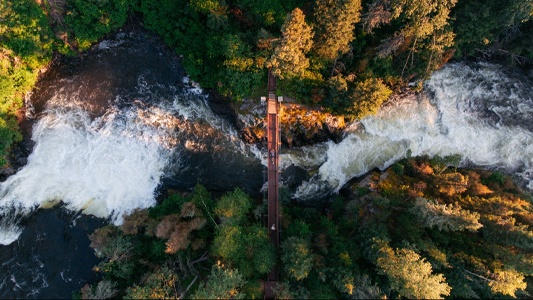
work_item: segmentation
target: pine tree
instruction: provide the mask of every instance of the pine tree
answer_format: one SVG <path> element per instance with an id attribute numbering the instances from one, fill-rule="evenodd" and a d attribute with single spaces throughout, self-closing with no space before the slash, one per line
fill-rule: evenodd
<path id="1" fill-rule="evenodd" d="M 237 188 L 233 192 L 229 192 L 224 195 L 218 202 L 214 210 L 215 214 L 219 216 L 223 223 L 234 224 L 239 224 L 245 217 L 251 207 L 251 201 L 248 195 L 241 190 Z"/>
<path id="2" fill-rule="evenodd" d="M 349 51 L 349 44 L 355 39 L 354 34 L 355 24 L 360 20 L 361 0 L 317 0 L 314 14 L 317 32 L 315 38 L 314 51 L 321 57 L 328 60 L 334 60 Z"/>
<path id="3" fill-rule="evenodd" d="M 347 108 L 347 112 L 353 119 L 361 119 L 366 116 L 376 114 L 381 106 L 390 96 L 392 92 L 382 81 L 381 79 L 371 78 L 357 83 L 357 84 L 351 93 L 351 97 L 354 101 L 352 105 Z"/>
<path id="4" fill-rule="evenodd" d="M 416 215 L 424 226 L 431 228 L 436 227 L 441 231 L 455 231 L 468 230 L 474 232 L 483 226 L 479 221 L 480 214 L 476 212 L 472 212 L 468 210 L 462 209 L 460 205 L 456 204 L 439 204 L 435 201 L 431 201 L 424 198 L 421 197 L 417 198 L 414 206 L 410 211 Z"/>
<path id="5" fill-rule="evenodd" d="M 495 280 L 488 283 L 494 293 L 500 293 L 505 295 L 509 295 L 515 298 L 515 292 L 518 290 L 525 290 L 527 286 L 526 282 L 524 282 L 525 276 L 514 270 L 496 270 L 494 273 Z"/>
<path id="6" fill-rule="evenodd" d="M 281 258 L 284 267 L 289 276 L 293 278 L 298 281 L 306 278 L 311 270 L 312 266 L 312 255 L 311 250 L 307 241 L 301 238 L 297 237 L 289 237 L 283 242 L 281 246 L 282 250 L 282 254 Z"/>
<path id="7" fill-rule="evenodd" d="M 395 290 L 403 297 L 419 299 L 435 299 L 450 295 L 451 288 L 445 281 L 443 274 L 432 275 L 432 265 L 414 251 L 410 249 L 393 249 L 386 243 L 376 244 L 378 251 L 378 257 L 376 263 L 380 274 L 387 276 L 391 289 Z"/>
<path id="8" fill-rule="evenodd" d="M 282 38 L 275 49 L 273 54 L 267 63 L 267 67 L 271 68 L 272 73 L 281 79 L 288 77 L 298 77 L 302 76 L 304 71 L 309 65 L 309 61 L 305 54 L 311 49 L 313 33 L 311 27 L 305 23 L 305 16 L 299 8 L 295 8 L 287 17 L 281 30 L 282 34 Z"/>
<path id="9" fill-rule="evenodd" d="M 377 14 L 386 16 L 376 21 L 372 18 L 366 18 L 365 23 L 368 28 L 374 28 L 385 22 L 389 22 L 395 19 L 399 19 L 404 25 L 392 35 L 385 39 L 382 44 L 378 47 L 378 57 L 386 57 L 393 54 L 400 49 L 408 49 L 407 56 L 402 70 L 402 74 L 408 69 L 413 68 L 417 65 L 425 63 L 426 67 L 424 75 L 428 75 L 440 65 L 444 56 L 446 50 L 453 45 L 454 34 L 449 27 L 448 21 L 451 9 L 455 6 L 457 0 L 391 0 L 390 5 L 382 5 L 382 3 L 389 4 L 389 1 L 376 0 L 377 3 L 372 5 L 379 8 Z M 415 54 L 419 56 L 415 60 Z"/>
<path id="10" fill-rule="evenodd" d="M 214 265 L 206 283 L 199 286 L 198 290 L 192 295 L 191 299 L 244 299 L 245 295 L 241 291 L 246 282 L 241 274 L 236 270 L 228 269 L 221 265 Z"/>

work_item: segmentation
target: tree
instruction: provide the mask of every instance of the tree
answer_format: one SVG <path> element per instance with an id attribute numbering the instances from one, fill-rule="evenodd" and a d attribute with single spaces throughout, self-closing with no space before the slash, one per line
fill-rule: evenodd
<path id="1" fill-rule="evenodd" d="M 454 31 L 457 35 L 456 40 L 456 46 L 462 54 L 473 54 L 477 51 L 487 51 L 487 48 L 504 47 L 510 42 L 517 38 L 524 37 L 527 21 L 532 19 L 531 11 L 533 11 L 533 2 L 529 1 L 517 0 L 497 1 L 499 0 L 471 0 L 467 1 L 459 1 L 453 13 L 453 20 Z"/>
<path id="2" fill-rule="evenodd" d="M 127 288 L 124 299 L 175 299 L 179 296 L 177 292 L 179 288 L 178 276 L 171 270 L 167 267 L 162 267 L 162 268 L 151 273 L 144 279 L 143 285 L 135 285 L 132 287 Z"/>
<path id="3" fill-rule="evenodd" d="M 386 297 L 377 284 L 372 283 L 369 276 L 365 274 L 366 275 L 358 276 L 355 279 L 354 289 L 351 294 L 351 299 L 385 299 Z"/>
<path id="4" fill-rule="evenodd" d="M 460 204 L 439 204 L 435 201 L 432 201 L 421 197 L 417 197 L 414 207 L 410 211 L 416 215 L 424 226 L 431 228 L 436 227 L 441 231 L 455 231 L 468 230 L 474 232 L 484 226 L 479 222 L 480 214 L 476 212 L 472 212 L 461 208 Z"/>
<path id="5" fill-rule="evenodd" d="M 48 20 L 45 11 L 38 5 L 37 1 L 28 0 L 10 1 L 1 0 L 0 5 L 0 137 L 0 169 L 7 164 L 8 153 L 12 145 L 22 140 L 22 136 L 18 130 L 18 120 L 17 116 L 23 104 L 23 96 L 31 90 L 37 79 L 41 69 L 51 61 L 53 51 L 60 47 L 59 42 L 54 40 L 52 31 L 48 25 Z"/>
<path id="6" fill-rule="evenodd" d="M 270 271 L 275 262 L 275 251 L 270 241 L 267 230 L 264 226 L 255 225 L 243 227 L 245 226 L 230 225 L 226 224 L 218 227 L 216 231 L 215 236 L 211 250 L 212 256 L 220 258 L 229 265 L 238 269 L 243 276 L 248 276 L 264 274 Z"/>
<path id="7" fill-rule="evenodd" d="M 496 270 L 494 273 L 495 280 L 489 282 L 489 285 L 494 293 L 500 293 L 505 295 L 509 295 L 515 298 L 515 292 L 520 289 L 524 290 L 527 286 L 526 282 L 524 282 L 525 276 L 514 270 Z"/>
<path id="8" fill-rule="evenodd" d="M 116 284 L 114 282 L 107 280 L 100 281 L 94 286 L 87 284 L 81 289 L 81 299 L 109 299 L 115 296 L 119 292 L 116 288 Z"/>
<path id="9" fill-rule="evenodd" d="M 117 280 L 126 281 L 131 280 L 134 272 L 135 264 L 133 257 L 134 242 L 132 236 L 124 236 L 119 234 L 119 235 L 110 238 L 109 242 L 98 251 L 95 252 L 97 256 L 104 259 L 95 269 L 95 270 L 103 272 L 112 279 Z"/>
<path id="10" fill-rule="evenodd" d="M 490 216 L 493 220 L 486 222 L 483 232 L 483 237 L 490 241 L 517 247 L 527 250 L 533 251 L 533 232 L 528 225 L 517 222 L 515 218 L 508 216 Z"/>
<path id="11" fill-rule="evenodd" d="M 373 29 L 378 28 L 383 24 L 388 24 L 391 20 L 391 12 L 390 10 L 391 0 L 375 0 L 374 2 L 370 3 L 367 11 L 362 18 L 363 27 L 366 33 L 372 33 Z"/>
<path id="12" fill-rule="evenodd" d="M 426 64 L 425 70 L 419 70 L 421 77 L 427 76 L 441 64 L 447 49 L 453 45 L 454 32 L 452 32 L 448 23 L 449 15 L 457 0 L 393 0 L 389 1 L 383 0 L 376 0 L 374 5 L 378 15 L 386 15 L 380 19 L 372 15 L 372 18 L 365 20 L 368 28 L 374 28 L 379 26 L 383 22 L 390 22 L 398 18 L 404 25 L 392 35 L 386 38 L 378 48 L 377 56 L 383 58 L 393 54 L 400 49 L 408 49 L 402 69 L 402 77 L 407 69 Z M 385 14 L 384 8 L 389 9 Z M 415 61 L 415 56 L 418 52 L 417 58 Z"/>
<path id="13" fill-rule="evenodd" d="M 349 44 L 355 39 L 354 34 L 355 24 L 360 20 L 361 0 L 316 0 L 314 14 L 316 26 L 316 31 L 314 49 L 318 56 L 327 60 L 334 60 L 349 51 Z"/>
<path id="14" fill-rule="evenodd" d="M 347 108 L 347 113 L 354 119 L 359 120 L 366 116 L 376 114 L 381 106 L 390 96 L 393 92 L 379 79 L 375 78 L 371 78 L 358 83 L 353 90 L 351 99 L 354 101 L 352 105 Z"/>
<path id="15" fill-rule="evenodd" d="M 310 247 L 308 242 L 302 238 L 296 237 L 288 237 L 281 245 L 281 251 L 282 249 L 281 259 L 283 263 L 284 268 L 288 275 L 298 281 L 305 279 L 308 275 L 311 270 L 312 266 L 312 255 Z"/>
<path id="16" fill-rule="evenodd" d="M 245 97 L 250 95 L 263 81 L 264 70 L 262 65 L 258 63 L 254 60 L 250 46 L 243 41 L 240 36 L 233 34 L 225 34 L 224 36 L 215 38 L 215 45 L 210 47 L 212 49 L 208 55 L 214 56 L 222 54 L 223 64 L 224 68 L 220 70 L 218 78 L 213 78 L 217 83 L 217 88 L 222 95 L 226 96 L 230 96 L 236 100 L 240 100 Z"/>
<path id="17" fill-rule="evenodd" d="M 232 192 L 225 194 L 218 202 L 214 210 L 215 214 L 221 218 L 223 223 L 238 224 L 244 219 L 251 207 L 251 202 L 249 196 L 244 193 L 243 191 L 238 188 Z"/>
<path id="18" fill-rule="evenodd" d="M 282 38 L 271 57 L 267 62 L 266 66 L 271 68 L 272 73 L 282 79 L 286 77 L 301 77 L 306 68 L 309 66 L 309 61 L 305 54 L 312 48 L 312 40 L 313 34 L 312 29 L 305 21 L 305 16 L 299 8 L 295 8 L 287 17 L 281 30 L 282 34 Z"/>
<path id="19" fill-rule="evenodd" d="M 109 32 L 118 28 L 124 24 L 127 19 L 131 3 L 125 0 L 72 0 L 67 2 L 67 10 L 65 20 L 69 28 L 73 31 L 79 50 L 86 50 L 101 37 Z"/>
<path id="20" fill-rule="evenodd" d="M 414 251 L 410 249 L 393 249 L 386 243 L 381 243 L 378 249 L 379 255 L 376 262 L 378 269 L 378 273 L 384 275 L 388 278 L 391 289 L 396 290 L 400 295 L 408 298 L 427 299 L 434 299 L 441 298 L 450 294 L 451 289 L 445 281 L 444 275 L 440 274 L 436 275 L 432 274 L 432 265 Z"/>
<path id="21" fill-rule="evenodd" d="M 240 291 L 245 284 L 243 277 L 237 270 L 228 269 L 221 265 L 214 265 L 206 283 L 199 286 L 198 290 L 192 295 L 191 299 L 241 299 L 245 298 L 245 294 Z"/>

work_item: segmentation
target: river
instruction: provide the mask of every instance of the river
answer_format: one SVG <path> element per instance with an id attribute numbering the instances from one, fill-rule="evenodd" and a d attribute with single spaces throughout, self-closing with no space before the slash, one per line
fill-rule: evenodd
<path id="1" fill-rule="evenodd" d="M 2 267 L 0 277 L 0 298 L 71 298 L 71 293 L 98 277 L 90 268 L 98 261 L 89 247 L 88 234 L 106 222 L 120 224 L 124 215 L 135 209 L 153 206 L 165 189 L 188 190 L 200 183 L 216 194 L 239 187 L 258 198 L 263 185 L 264 154 L 254 146 L 243 143 L 231 123 L 211 111 L 206 93 L 186 77 L 175 54 L 149 33 L 140 31 L 119 33 L 114 39 L 106 40 L 81 57 L 64 58 L 56 62 L 34 90 L 27 104 L 27 116 L 31 131 L 32 148 L 26 165 L 0 185 L 0 260 Z M 461 165 L 500 169 L 522 179 L 524 184 L 533 190 L 533 99 L 533 82 L 531 74 L 488 63 L 457 63 L 447 65 L 424 84 L 424 93 L 397 98 L 378 113 L 350 126 L 340 143 L 328 142 L 300 148 L 283 149 L 281 155 L 282 181 L 288 185 L 295 201 L 310 203 L 339 191 L 347 182 L 375 168 L 384 169 L 407 155 L 462 155 Z"/>

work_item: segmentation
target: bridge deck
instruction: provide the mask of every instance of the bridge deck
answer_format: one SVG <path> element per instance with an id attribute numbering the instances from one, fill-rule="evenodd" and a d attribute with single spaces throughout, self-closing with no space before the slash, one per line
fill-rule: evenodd
<path id="1" fill-rule="evenodd" d="M 279 187 L 279 174 L 278 170 L 279 158 L 279 143 L 280 145 L 278 111 L 279 105 L 277 101 L 275 93 L 276 85 L 276 80 L 269 71 L 268 86 L 269 91 L 267 105 L 267 140 L 268 162 L 268 227 L 271 241 L 275 248 L 279 249 L 279 203 L 278 199 Z M 268 274 L 268 281 L 265 285 L 265 299 L 273 299 L 273 295 L 270 288 L 274 287 L 278 279 L 278 271 L 277 266 Z"/>

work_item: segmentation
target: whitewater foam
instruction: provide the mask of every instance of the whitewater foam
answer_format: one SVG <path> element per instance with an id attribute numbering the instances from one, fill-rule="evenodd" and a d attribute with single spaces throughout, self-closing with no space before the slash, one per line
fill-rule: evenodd
<path id="1" fill-rule="evenodd" d="M 503 168 L 529 179 L 529 187 L 533 187 L 532 175 L 527 170 L 533 168 L 533 136 L 527 116 L 533 108 L 531 97 L 531 84 L 524 83 L 504 72 L 501 67 L 485 64 L 470 66 L 462 64 L 452 64 L 437 72 L 426 83 L 423 95 L 416 96 L 412 95 L 404 98 L 398 103 L 383 108 L 377 115 L 364 118 L 358 126 L 353 126 L 351 131 L 344 140 L 337 144 L 328 143 L 327 159 L 319 168 L 318 174 L 299 186 L 294 195 L 298 199 L 304 201 L 339 190 L 350 179 L 364 174 L 374 168 L 384 169 L 406 156 L 408 151 L 414 155 L 445 156 L 457 154 L 462 155 L 462 163 L 468 162 L 479 166 Z M 491 112 L 500 112 L 497 120 L 491 117 Z M 525 121 L 517 123 L 516 119 L 522 119 Z"/>
<path id="2" fill-rule="evenodd" d="M 223 150 L 249 154 L 250 149 L 239 139 L 236 131 L 228 122 L 215 115 L 209 108 L 206 95 L 201 95 L 201 88 L 193 86 L 179 90 L 173 86 L 161 86 L 157 83 L 149 85 L 142 75 L 138 77 L 136 91 L 133 95 L 119 96 L 109 102 L 103 116 L 95 117 L 93 112 L 100 110 L 89 103 L 76 91 L 64 92 L 61 87 L 47 103 L 46 108 L 33 128 L 32 137 L 36 144 L 28 159 L 27 165 L 0 185 L 0 244 L 8 244 L 16 240 L 22 230 L 17 224 L 21 218 L 39 207 L 46 208 L 61 203 L 68 209 L 109 219 L 116 224 L 120 224 L 124 215 L 138 208 L 146 208 L 155 205 L 156 191 L 169 164 L 181 166 L 181 151 L 215 153 Z M 186 78 L 183 83 L 189 84 Z M 18 216 L 15 220 L 10 216 Z"/>
<path id="3" fill-rule="evenodd" d="M 49 100 L 48 107 L 33 129 L 32 138 L 35 142 L 34 149 L 28 159 L 27 165 L 0 185 L 0 213 L 2 225 L 0 244 L 8 244 L 16 239 L 21 231 L 9 217 L 15 210 L 18 215 L 28 214 L 37 207 L 46 207 L 62 202 L 68 209 L 110 219 L 117 224 L 121 223 L 123 215 L 137 208 L 145 208 L 155 205 L 155 192 L 170 154 L 177 141 L 172 133 L 174 116 L 172 112 L 159 107 L 152 107 L 139 103 L 120 109 L 111 106 L 103 116 L 92 119 L 84 105 L 83 101 L 78 98 L 67 99 L 59 95 Z"/>

